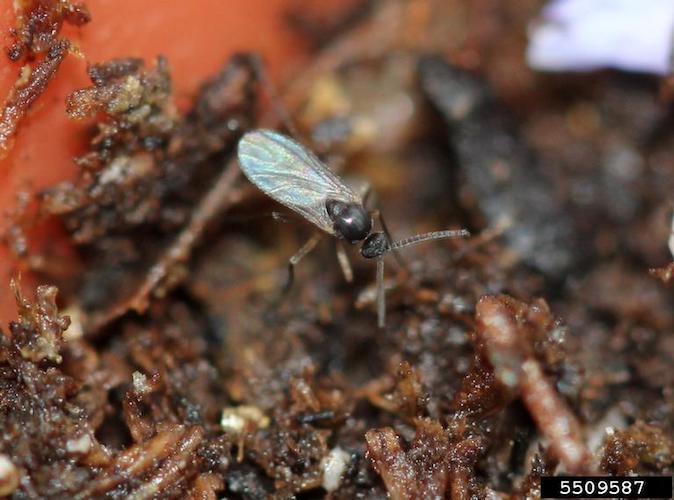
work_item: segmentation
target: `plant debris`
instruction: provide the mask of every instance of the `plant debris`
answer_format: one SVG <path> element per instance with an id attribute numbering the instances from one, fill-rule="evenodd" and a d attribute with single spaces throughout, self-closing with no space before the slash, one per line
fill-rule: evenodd
<path id="1" fill-rule="evenodd" d="M 372 264 L 351 251 L 354 283 L 344 284 L 331 247 L 322 245 L 298 267 L 295 286 L 281 303 L 270 306 L 284 282 L 287 261 L 312 231 L 283 214 L 265 218 L 280 207 L 242 181 L 234 158 L 237 141 L 245 131 L 279 123 L 268 113 L 257 119 L 259 71 L 256 55 L 236 55 L 200 89 L 186 114 L 173 105 L 169 60 L 118 59 L 89 67 L 91 86 L 72 93 L 66 107 L 71 118 L 89 123 L 90 150 L 78 159 L 79 178 L 44 191 L 41 210 L 61 220 L 80 252 L 82 268 L 65 278 L 51 254 L 43 255 L 42 277 L 49 282 L 28 299 L 14 286 L 20 318 L 0 340 L 0 424 L 5 430 L 0 451 L 0 493 L 20 498 L 70 497 L 195 498 L 537 498 L 541 476 L 571 474 L 672 474 L 674 470 L 673 313 L 667 268 L 674 167 L 669 112 L 651 78 L 614 74 L 536 79 L 525 69 L 523 34 L 536 6 L 513 0 L 488 9 L 480 2 L 355 2 L 353 9 L 321 37 L 305 25 L 320 22 L 305 15 L 302 30 L 314 38 L 316 55 L 280 94 L 304 141 L 342 175 L 369 179 L 377 189 L 377 201 L 395 237 L 444 226 L 469 227 L 476 236 L 410 248 L 387 277 L 387 330 L 375 328 Z"/>
<path id="2" fill-rule="evenodd" d="M 160 58 L 152 70 L 144 70 L 142 60 L 125 59 L 92 66 L 89 71 L 93 87 L 77 91 L 68 98 L 67 108 L 71 117 L 80 120 L 101 112 L 105 119 L 97 122 L 98 133 L 92 138 L 92 151 L 77 159 L 82 172 L 76 184 L 67 182 L 47 190 L 43 193 L 43 207 L 46 212 L 60 215 L 75 241 L 91 248 L 92 259 L 114 259 L 127 265 L 127 273 L 120 269 L 118 275 L 96 274 L 85 279 L 84 286 L 93 291 L 84 295 L 85 310 L 94 307 L 100 299 L 113 305 L 94 322 L 105 323 L 130 309 L 143 310 L 150 294 L 178 263 L 189 255 L 190 244 L 182 251 L 171 250 L 168 263 L 160 257 L 157 265 L 166 271 L 149 271 L 150 286 L 141 285 L 141 291 L 133 294 L 138 285 L 134 282 L 115 293 L 120 282 L 128 282 L 128 271 L 133 274 L 150 259 L 162 253 L 162 247 L 146 248 L 142 255 L 134 250 L 133 238 L 151 233 L 162 243 L 189 220 L 206 221 L 207 217 L 191 214 L 192 207 L 222 166 L 223 154 L 231 151 L 240 132 L 250 120 L 252 100 L 250 82 L 252 70 L 247 57 L 233 59 L 216 78 L 204 85 L 192 111 L 185 118 L 178 114 L 173 103 L 167 62 Z M 187 239 L 194 239 L 201 230 L 188 225 Z M 101 296 L 101 287 L 106 287 L 110 293 Z"/>
<path id="3" fill-rule="evenodd" d="M 12 61 L 25 61 L 14 86 L 7 97 L 0 116 L 0 158 L 6 157 L 13 145 L 13 139 L 18 126 L 30 107 L 45 90 L 48 84 L 55 75 L 62 61 L 72 48 L 71 42 L 58 36 L 63 24 L 67 23 L 79 26 L 86 24 L 92 19 L 84 3 L 65 0 L 23 0 L 18 2 L 17 25 L 12 34 L 16 41 L 7 51 L 8 58 Z"/>
<path id="4" fill-rule="evenodd" d="M 12 324 L 10 329 L 13 340 L 24 358 L 36 362 L 46 359 L 60 364 L 61 360 L 59 352 L 63 342 L 63 334 L 70 325 L 70 318 L 66 316 L 59 316 L 56 301 L 57 288 L 53 286 L 38 286 L 36 293 L 36 303 L 34 304 L 22 296 L 19 286 L 14 280 L 10 285 L 15 295 L 19 314 L 20 321 Z"/>

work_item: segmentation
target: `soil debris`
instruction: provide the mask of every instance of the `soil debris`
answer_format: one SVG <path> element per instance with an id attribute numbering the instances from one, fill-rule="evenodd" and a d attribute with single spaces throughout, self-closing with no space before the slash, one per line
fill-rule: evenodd
<path id="1" fill-rule="evenodd" d="M 40 63 L 35 64 L 33 68 L 24 66 L 28 78 L 20 77 L 17 81 L 6 100 L 0 118 L 0 158 L 6 157 L 13 145 L 13 138 L 20 123 L 30 107 L 45 90 L 48 84 L 55 75 L 58 68 L 70 49 L 70 43 L 66 40 L 60 40 L 52 45 Z"/>
<path id="2" fill-rule="evenodd" d="M 455 150 L 474 200 L 491 227 L 506 225 L 505 237 L 516 258 L 550 276 L 559 278 L 566 275 L 579 261 L 578 243 L 575 239 L 573 222 L 565 211 L 553 179 L 546 177 L 545 171 L 518 135 L 514 124 L 505 111 L 501 109 L 492 92 L 485 83 L 459 68 L 451 66 L 438 57 L 428 57 L 421 60 L 419 69 L 423 86 L 433 104 L 442 114 L 448 125 L 450 142 Z"/>
<path id="3" fill-rule="evenodd" d="M 11 32 L 16 42 L 6 51 L 10 61 L 24 61 L 14 86 L 5 101 L 0 118 L 0 158 L 5 157 L 12 148 L 14 136 L 21 121 L 31 106 L 44 91 L 56 73 L 65 56 L 73 49 L 71 42 L 58 36 L 64 23 L 80 26 L 89 22 L 91 18 L 87 8 L 83 3 L 66 0 L 22 0 L 14 3 L 17 10 L 17 25 Z"/>
<path id="4" fill-rule="evenodd" d="M 607 437 L 604 446 L 604 453 L 601 463 L 602 470 L 613 475 L 647 474 L 651 473 L 664 474 L 670 473 L 674 467 L 674 442 L 671 435 L 666 434 L 663 429 L 646 423 L 642 421 L 637 421 L 627 429 L 618 431 Z"/>
<path id="5" fill-rule="evenodd" d="M 533 2 L 357 2 L 364 11 L 314 40 L 316 55 L 279 96 L 308 144 L 343 176 L 369 179 L 378 190 L 372 204 L 381 209 L 395 238 L 441 227 L 470 227 L 476 237 L 409 248 L 387 276 L 387 330 L 378 331 L 372 317 L 374 267 L 350 249 L 354 283 L 344 284 L 331 247 L 322 244 L 299 266 L 294 288 L 277 307 L 269 307 L 284 280 L 287 260 L 310 235 L 310 228 L 286 216 L 263 217 L 281 208 L 242 181 L 234 157 L 238 137 L 250 128 L 276 127 L 279 117 L 257 116 L 257 57 L 236 55 L 197 94 L 186 114 L 173 104 L 169 61 L 124 58 L 89 67 L 91 85 L 70 95 L 69 116 L 89 124 L 90 150 L 78 159 L 79 179 L 44 192 L 42 210 L 63 221 L 82 255 L 82 269 L 65 277 L 46 255 L 44 275 L 51 269 L 66 309 L 58 312 L 55 287 L 38 287 L 33 301 L 16 292 L 20 316 L 0 342 L 0 423 L 6 431 L 0 449 L 0 490 L 18 497 L 255 498 L 537 498 L 542 476 L 557 474 L 671 474 L 674 429 L 673 314 L 670 289 L 647 273 L 672 261 L 667 246 L 674 166 L 666 116 L 653 81 L 617 74 L 536 78 L 522 65 L 523 32 L 534 11 Z"/>
<path id="6" fill-rule="evenodd" d="M 35 362 L 47 360 L 57 363 L 61 362 L 60 351 L 64 340 L 63 335 L 70 324 L 70 317 L 60 315 L 56 303 L 57 288 L 53 286 L 39 286 L 36 291 L 36 300 L 34 304 L 23 296 L 18 282 L 12 281 L 10 285 L 16 298 L 19 316 L 19 321 L 11 323 L 10 330 L 14 343 L 25 359 Z"/>
<path id="7" fill-rule="evenodd" d="M 76 183 L 64 183 L 47 190 L 43 193 L 43 207 L 46 212 L 61 216 L 76 242 L 87 247 L 90 259 L 104 261 L 111 258 L 128 266 L 128 271 L 116 275 L 95 273 L 84 278 L 83 304 L 86 312 L 102 300 L 101 286 L 118 298 L 112 301 L 106 296 L 106 303 L 114 305 L 92 322 L 102 324 L 130 309 L 143 310 L 150 294 L 162 283 L 170 286 L 170 272 L 188 257 L 192 244 L 200 230 L 193 228 L 195 219 L 205 222 L 208 218 L 192 214 L 192 208 L 222 167 L 224 155 L 230 152 L 237 138 L 250 119 L 253 99 L 250 83 L 252 72 L 247 57 L 241 56 L 232 60 L 213 80 L 204 84 L 191 112 L 183 117 L 178 114 L 172 99 L 168 63 L 160 57 L 153 69 L 145 69 L 141 61 L 133 59 L 117 60 L 91 67 L 89 73 L 94 86 L 77 91 L 68 98 L 68 111 L 73 118 L 82 119 L 101 112 L 104 117 L 96 122 L 97 133 L 92 137 L 92 151 L 77 159 L 82 172 Z M 166 240 L 185 224 L 190 228 L 180 241 L 184 246 L 182 251 L 171 250 L 165 258 L 158 257 Z M 133 240 L 141 234 L 153 234 L 157 244 L 151 245 L 141 254 L 134 250 Z M 135 276 L 154 258 L 158 260 L 155 268 L 148 271 L 147 282 L 142 287 L 129 278 L 129 272 Z"/>
<path id="8" fill-rule="evenodd" d="M 84 2 L 73 2 L 69 0 L 21 0 L 14 3 L 17 10 L 17 25 L 12 31 L 12 35 L 15 39 L 14 43 L 8 50 L 8 56 L 13 62 L 22 59 L 34 59 L 37 55 L 48 53 L 59 41 L 59 33 L 64 23 L 81 26 L 91 21 L 91 16 Z"/>

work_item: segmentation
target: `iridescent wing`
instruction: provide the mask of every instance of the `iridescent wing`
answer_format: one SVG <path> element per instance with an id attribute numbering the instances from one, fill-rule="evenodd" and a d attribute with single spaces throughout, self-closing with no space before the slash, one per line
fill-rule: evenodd
<path id="1" fill-rule="evenodd" d="M 240 140 L 238 146 L 238 159 L 242 170 L 248 179 L 270 197 L 294 211 L 327 233 L 334 234 L 333 222 L 328 215 L 325 200 L 332 199 L 349 203 L 361 203 L 361 198 L 311 152 L 300 144 L 281 134 L 268 130 L 256 130 L 246 133 Z"/>

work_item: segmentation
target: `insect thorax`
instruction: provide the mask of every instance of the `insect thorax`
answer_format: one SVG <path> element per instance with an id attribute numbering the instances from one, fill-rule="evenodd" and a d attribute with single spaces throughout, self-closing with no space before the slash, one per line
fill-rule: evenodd
<path id="1" fill-rule="evenodd" d="M 326 202 L 327 212 L 334 225 L 335 232 L 337 236 L 346 240 L 353 244 L 365 239 L 371 231 L 372 227 L 372 219 L 370 215 L 362 205 L 358 203 L 347 203 L 339 200 L 329 199 Z"/>

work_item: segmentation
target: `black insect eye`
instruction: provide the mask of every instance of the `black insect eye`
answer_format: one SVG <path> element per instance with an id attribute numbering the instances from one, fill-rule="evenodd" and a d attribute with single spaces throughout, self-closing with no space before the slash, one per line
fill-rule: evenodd
<path id="1" fill-rule="evenodd" d="M 361 248 L 361 255 L 365 258 L 369 259 L 379 257 L 389 250 L 389 240 L 383 232 L 377 232 L 369 235 L 365 240 Z"/>
<path id="2" fill-rule="evenodd" d="M 363 206 L 355 203 L 348 204 L 337 200 L 329 200 L 325 203 L 329 215 L 334 224 L 337 234 L 351 243 L 355 243 L 366 238 L 372 228 L 372 221 L 370 216 Z"/>

